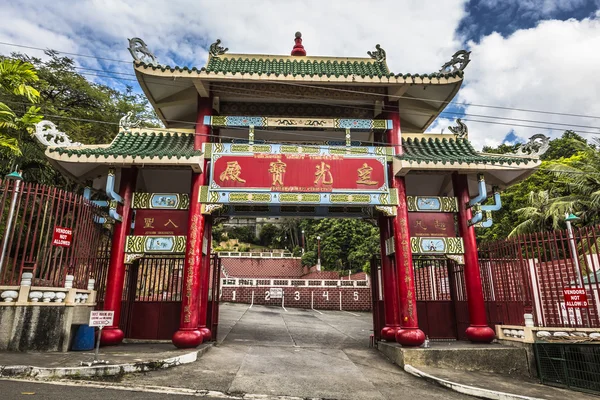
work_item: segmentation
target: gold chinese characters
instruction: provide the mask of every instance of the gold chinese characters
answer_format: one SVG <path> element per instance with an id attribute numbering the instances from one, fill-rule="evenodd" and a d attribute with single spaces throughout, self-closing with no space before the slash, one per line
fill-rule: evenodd
<path id="1" fill-rule="evenodd" d="M 320 183 L 324 185 L 333 185 L 333 178 L 330 169 L 331 169 L 330 165 L 322 161 L 320 165 L 317 165 L 315 175 L 314 185 L 318 185 Z"/>
<path id="2" fill-rule="evenodd" d="M 371 180 L 371 175 L 373 170 L 374 169 L 366 164 L 368 163 L 363 163 L 362 167 L 357 170 L 358 175 L 358 179 L 356 182 L 357 184 L 372 185 L 377 185 L 378 183 L 377 181 Z"/>
<path id="3" fill-rule="evenodd" d="M 227 166 L 225 170 L 220 174 L 220 180 L 225 181 L 230 180 L 239 182 L 244 183 L 247 181 L 239 177 L 242 171 L 240 166 L 237 161 L 230 161 L 232 162 L 227 162 Z"/>

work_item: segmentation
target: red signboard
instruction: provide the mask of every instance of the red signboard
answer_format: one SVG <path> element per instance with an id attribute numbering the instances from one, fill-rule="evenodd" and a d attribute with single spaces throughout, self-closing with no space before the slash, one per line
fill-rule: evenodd
<path id="1" fill-rule="evenodd" d="M 265 189 L 281 192 L 328 192 L 334 190 L 355 190 L 363 192 L 373 191 L 377 192 L 384 191 L 387 186 L 384 163 L 376 158 L 353 158 L 334 155 L 279 154 L 255 154 L 251 156 L 220 156 L 214 163 L 212 174 L 211 188 L 217 187 L 232 189 Z"/>
<path id="2" fill-rule="evenodd" d="M 563 291 L 564 292 L 565 306 L 568 308 L 587 308 L 588 306 L 587 294 L 584 288 L 564 288 Z"/>
<path id="3" fill-rule="evenodd" d="M 53 239 L 52 243 L 54 246 L 67 247 L 71 247 L 72 235 L 72 229 L 68 228 L 61 227 L 55 226 L 53 233 Z"/>
<path id="4" fill-rule="evenodd" d="M 134 233 L 134 235 L 170 235 L 187 235 L 188 227 L 188 210 L 167 210 L 145 209 L 136 211 Z"/>
<path id="5" fill-rule="evenodd" d="M 409 232 L 411 237 L 456 237 L 457 235 L 455 225 L 454 213 L 422 212 L 409 212 Z"/>

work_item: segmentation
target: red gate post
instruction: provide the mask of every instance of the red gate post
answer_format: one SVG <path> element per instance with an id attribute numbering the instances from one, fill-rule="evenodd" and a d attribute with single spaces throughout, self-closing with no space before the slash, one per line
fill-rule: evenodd
<path id="1" fill-rule="evenodd" d="M 414 283 L 414 272 L 408 222 L 408 210 L 406 202 L 406 190 L 404 177 L 394 177 L 394 186 L 398 192 L 398 199 L 397 216 L 393 218 L 395 252 L 396 270 L 400 296 L 401 328 L 396 334 L 396 341 L 404 346 L 420 346 L 425 340 L 425 333 L 419 329 L 418 323 L 415 288 Z"/>
<path id="2" fill-rule="evenodd" d="M 131 210 L 131 205 L 132 195 L 135 189 L 137 177 L 137 168 L 125 168 L 121 170 L 119 193 L 123 200 L 123 203 L 121 211 L 122 221 L 116 221 L 114 227 L 106 286 L 106 291 L 104 305 L 104 310 L 114 311 L 113 325 L 102 329 L 101 334 L 100 342 L 103 346 L 120 344 L 124 337 L 124 333 L 119 327 L 119 325 L 125 273 L 125 265 L 124 261 L 126 236 L 130 231 L 132 215 Z"/>
<path id="3" fill-rule="evenodd" d="M 490 343 L 495 337 L 495 333 L 487 324 L 487 320 L 483 293 L 480 275 L 476 240 L 474 227 L 468 225 L 468 221 L 472 218 L 472 214 L 471 210 L 468 206 L 470 200 L 467 177 L 466 175 L 459 175 L 456 171 L 452 176 L 454 194 L 458 200 L 458 218 L 459 232 L 464 241 L 465 259 L 464 275 L 469 313 L 470 324 L 465 333 L 468 339 L 474 342 L 479 342 Z"/>
<path id="4" fill-rule="evenodd" d="M 181 311 L 180 328 L 172 337 L 173 344 L 179 348 L 195 348 L 203 342 L 203 335 L 198 328 L 200 299 L 201 278 L 200 276 L 202 260 L 202 247 L 205 224 L 204 216 L 201 212 L 200 193 L 201 188 L 206 182 L 208 176 L 207 171 L 207 161 L 205 158 L 202 173 L 192 173 L 192 179 L 188 223 L 188 231 L 183 275 L 182 306 Z M 208 142 L 210 127 L 204 124 L 204 116 L 212 115 L 212 98 L 199 98 L 198 112 L 197 116 L 194 145 L 195 150 L 201 150 L 203 144 Z"/>
<path id="5" fill-rule="evenodd" d="M 381 257 L 381 263 L 383 286 L 383 295 L 384 305 L 385 325 L 381 331 L 381 338 L 387 341 L 395 341 L 396 333 L 400 328 L 399 315 L 400 317 L 398 289 L 395 271 L 389 256 L 386 253 L 386 241 L 390 236 L 390 219 L 382 215 L 379 218 Z M 375 314 L 375 303 L 373 307 Z"/>
<path id="6" fill-rule="evenodd" d="M 206 216 L 205 221 L 204 238 L 205 236 L 207 247 L 206 254 L 203 255 L 202 267 L 200 275 L 201 284 L 200 291 L 199 319 L 199 323 L 198 327 L 203 336 L 203 341 L 210 341 L 212 334 L 207 324 L 207 318 L 208 298 L 210 282 L 211 251 L 212 220 L 210 216 Z"/>
<path id="7" fill-rule="evenodd" d="M 406 202 L 406 190 L 404 177 L 395 177 L 392 170 L 391 178 L 392 188 L 396 188 L 398 192 L 398 201 L 397 214 L 392 220 L 394 238 L 395 264 L 397 284 L 397 288 L 399 295 L 400 320 L 401 328 L 396 333 L 396 341 L 404 346 L 420 346 L 425 340 L 425 334 L 419 329 L 418 324 L 412 255 L 408 225 L 408 210 Z M 395 110 L 386 113 L 387 118 L 392 119 L 392 129 L 388 131 L 388 142 L 394 148 L 396 156 L 402 154 L 401 130 L 399 110 Z"/>

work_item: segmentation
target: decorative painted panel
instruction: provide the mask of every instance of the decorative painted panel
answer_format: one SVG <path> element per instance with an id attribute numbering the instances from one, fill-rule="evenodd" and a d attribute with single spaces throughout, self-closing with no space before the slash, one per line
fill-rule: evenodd
<path id="1" fill-rule="evenodd" d="M 458 203 L 455 197 L 424 196 L 423 196 L 407 196 L 407 206 L 409 212 L 458 212 Z"/>
<path id="2" fill-rule="evenodd" d="M 185 253 L 186 236 L 145 236 L 133 235 L 127 237 L 125 248 L 125 253 Z"/>
<path id="3" fill-rule="evenodd" d="M 236 116 L 204 116 L 204 125 L 224 127 L 249 127 L 251 126 L 263 128 L 311 128 L 334 129 L 369 130 L 376 129 L 384 130 L 392 128 L 392 120 L 352 119 L 314 118 L 280 117 L 237 116 Z"/>
<path id="4" fill-rule="evenodd" d="M 457 233 L 455 223 L 455 213 L 444 213 L 438 212 L 434 213 L 430 212 L 412 212 L 408 214 L 409 228 L 410 237 L 456 237 Z"/>
<path id="5" fill-rule="evenodd" d="M 293 204 L 338 205 L 342 204 L 355 205 L 390 205 L 394 206 L 398 204 L 398 198 L 396 189 L 392 188 L 386 193 L 375 194 L 351 193 L 292 193 L 260 191 L 234 191 L 215 189 L 211 189 L 205 186 L 200 189 L 200 202 L 206 203 L 229 204 L 227 203 L 248 204 Z"/>
<path id="6" fill-rule="evenodd" d="M 411 249 L 413 254 L 464 254 L 464 244 L 461 237 L 411 237 L 410 241 L 411 243 Z"/>
<path id="7" fill-rule="evenodd" d="M 134 192 L 132 200 L 132 209 L 160 209 L 185 210 L 189 208 L 189 195 L 180 193 L 154 193 Z"/>
<path id="8" fill-rule="evenodd" d="M 312 144 L 296 144 L 292 145 L 282 144 L 259 144 L 237 143 L 205 143 L 203 149 L 205 158 L 212 159 L 217 159 L 221 156 L 232 155 L 243 155 L 253 157 L 259 157 L 260 154 L 271 156 L 278 155 L 315 155 L 326 156 L 330 155 L 343 156 L 348 158 L 353 157 L 385 158 L 386 161 L 391 161 L 395 151 L 392 147 L 372 146 L 360 146 L 348 147 L 344 145 L 336 146 L 332 145 Z M 339 144 L 346 144 L 343 141 Z"/>
<path id="9" fill-rule="evenodd" d="M 209 213 L 216 217 L 223 216 L 265 217 L 271 216 L 316 217 L 348 218 L 349 217 L 369 218 L 373 217 L 373 208 L 362 206 L 337 206 L 303 205 L 283 204 L 271 205 L 237 204 L 202 204 L 202 212 L 207 214 Z"/>

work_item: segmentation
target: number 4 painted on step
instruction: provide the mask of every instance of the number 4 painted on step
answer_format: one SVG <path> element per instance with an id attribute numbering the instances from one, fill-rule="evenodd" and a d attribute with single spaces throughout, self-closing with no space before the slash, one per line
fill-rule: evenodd
<path id="1" fill-rule="evenodd" d="M 327 302 L 329 300 L 328 296 L 328 292 L 323 292 L 322 296 L 326 298 Z"/>

